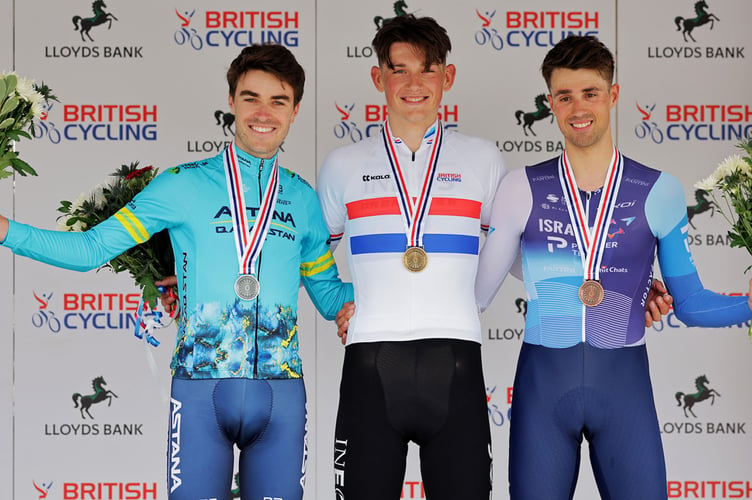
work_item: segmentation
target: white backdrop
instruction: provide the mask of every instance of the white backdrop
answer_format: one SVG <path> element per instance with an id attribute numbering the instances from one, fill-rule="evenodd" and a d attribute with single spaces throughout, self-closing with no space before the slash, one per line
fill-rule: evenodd
<path id="1" fill-rule="evenodd" d="M 13 256 L 3 251 L 0 255 L 0 336 L 6 348 L 0 349 L 0 396 L 3 402 L 0 409 L 0 498 L 12 498 L 13 472 L 13 358 L 14 354 L 13 343 L 14 336 L 13 327 Z M 9 71 L 13 63 L 12 30 L 13 20 L 11 3 L 6 1 L 0 4 L 0 71 Z M 12 180 L 0 181 L 0 213 L 13 214 Z"/>
<path id="2" fill-rule="evenodd" d="M 117 19 L 90 28 L 91 41 L 73 28 L 72 17 L 93 17 L 92 0 L 0 0 L 0 67 L 49 84 L 60 98 L 40 125 L 40 138 L 21 143 L 19 150 L 41 175 L 0 182 L 0 211 L 24 222 L 53 229 L 60 199 L 73 200 L 123 164 L 135 161 L 162 169 L 218 153 L 230 138 L 214 117 L 228 111 L 225 72 L 229 63 L 248 42 L 275 41 L 289 45 L 308 72 L 301 112 L 283 146 L 282 164 L 314 183 L 318 165 L 329 150 L 374 133 L 383 119 L 383 97 L 373 89 L 368 72 L 376 60 L 370 49 L 376 18 L 396 15 L 392 0 L 370 2 L 274 0 L 158 3 L 141 0 L 107 0 L 105 10 Z M 749 22 L 752 4 L 739 0 L 710 0 L 708 10 L 719 20 L 693 29 L 686 42 L 674 19 L 695 17 L 693 0 L 611 2 L 576 0 L 563 5 L 552 0 L 465 3 L 407 0 L 406 11 L 434 17 L 447 28 L 454 44 L 449 60 L 459 69 L 456 83 L 441 105 L 445 124 L 498 143 L 511 169 L 535 163 L 562 151 L 560 133 L 549 117 L 522 127 L 515 116 L 536 112 L 536 97 L 547 90 L 538 69 L 547 50 L 567 32 L 598 35 L 616 52 L 621 96 L 614 123 L 619 147 L 631 158 L 675 174 L 684 184 L 688 207 L 696 206 L 692 185 L 737 149 L 735 133 L 752 131 L 751 103 L 744 91 L 751 87 Z M 127 276 L 63 271 L 0 252 L 0 334 L 5 341 L 0 360 L 0 390 L 5 400 L 0 416 L 0 498 L 85 499 L 89 486 L 114 483 L 129 493 L 111 498 L 165 498 L 166 395 L 174 329 L 159 331 L 160 347 L 148 347 L 134 338 L 129 321 L 137 294 Z M 666 450 L 670 498 L 750 498 L 752 410 L 747 388 L 752 373 L 747 325 L 719 330 L 688 329 L 670 314 L 648 334 L 656 401 Z M 332 324 L 317 317 L 307 297 L 301 296 L 300 327 L 310 422 L 306 499 L 333 498 L 332 440 L 343 351 Z M 524 329 L 521 283 L 511 280 L 503 285 L 492 307 L 482 316 L 485 370 L 494 452 L 495 500 L 506 499 L 508 419 L 515 362 Z M 722 293 L 747 293 L 749 255 L 726 244 L 723 218 L 708 211 L 693 217 L 690 233 L 695 258 L 706 286 Z M 138 105 L 145 112 L 133 122 L 82 117 L 81 109 L 107 105 Z M 695 379 L 703 375 L 721 396 L 696 404 L 688 418 L 675 400 L 676 392 L 696 393 Z M 93 404 L 85 418 L 72 400 L 74 394 L 91 395 L 98 376 L 114 394 L 108 403 Z M 412 449 L 402 498 L 422 498 L 416 450 Z M 588 462 L 584 460 L 576 499 L 598 499 Z M 335 253 L 343 275 L 348 276 L 344 254 Z"/>

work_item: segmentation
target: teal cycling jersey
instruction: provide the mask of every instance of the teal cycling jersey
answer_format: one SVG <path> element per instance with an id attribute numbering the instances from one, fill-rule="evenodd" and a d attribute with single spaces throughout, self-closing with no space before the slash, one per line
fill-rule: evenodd
<path id="1" fill-rule="evenodd" d="M 256 262 L 256 272 L 260 285 L 260 295 L 252 301 L 240 300 L 233 289 L 239 268 L 223 160 L 223 154 L 174 167 L 160 174 L 140 193 L 112 217 L 86 232 L 76 233 L 43 230 L 11 221 L 7 237 L 2 243 L 18 254 L 61 267 L 81 271 L 95 268 L 164 229 L 168 231 L 175 256 L 178 294 L 182 309 L 171 367 L 176 378 L 223 378 L 285 379 L 302 377 L 302 369 L 298 349 L 297 301 L 301 281 L 318 310 L 327 319 L 333 319 L 344 302 L 353 300 L 352 286 L 340 280 L 335 262 L 328 245 L 329 232 L 323 220 L 319 203 L 313 188 L 296 173 L 280 167 L 278 194 L 271 223 L 261 253 Z M 255 222 L 261 197 L 275 159 L 258 159 L 237 149 L 245 192 L 246 210 L 249 226 Z"/>

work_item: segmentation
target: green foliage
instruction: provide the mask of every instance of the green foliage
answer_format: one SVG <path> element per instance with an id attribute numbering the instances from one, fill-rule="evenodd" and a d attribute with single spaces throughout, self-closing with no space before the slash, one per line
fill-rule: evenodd
<path id="1" fill-rule="evenodd" d="M 93 227 L 112 216 L 130 201 L 137 194 L 158 174 L 158 170 L 151 167 L 138 168 L 138 161 L 124 166 L 113 173 L 109 182 L 99 186 L 76 202 L 65 200 L 61 201 L 58 210 L 62 215 L 58 217 L 64 227 L 71 231 L 84 231 Z M 174 265 L 174 256 L 167 230 L 155 234 L 147 241 L 133 247 L 103 266 L 117 273 L 127 271 L 141 289 L 144 300 L 153 308 L 161 295 L 153 282 L 175 274 Z"/>
<path id="2" fill-rule="evenodd" d="M 37 175 L 36 171 L 25 161 L 21 160 L 14 148 L 14 143 L 19 141 L 23 137 L 30 140 L 31 136 L 26 130 L 33 132 L 33 120 L 41 110 L 42 103 L 48 104 L 52 100 L 58 100 L 49 87 L 43 83 L 38 85 L 32 83 L 30 90 L 24 87 L 25 79 L 21 83 L 15 74 L 11 73 L 0 76 L 0 179 L 11 177 L 15 172 L 22 176 Z"/>

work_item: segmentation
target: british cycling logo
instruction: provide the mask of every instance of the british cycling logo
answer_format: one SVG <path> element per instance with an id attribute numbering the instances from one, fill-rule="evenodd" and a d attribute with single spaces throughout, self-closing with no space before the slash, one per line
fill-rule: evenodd
<path id="1" fill-rule="evenodd" d="M 186 141 L 187 147 L 186 151 L 190 153 L 212 154 L 216 154 L 224 150 L 231 142 L 235 133 L 235 115 L 229 111 L 225 111 L 221 109 L 214 109 L 212 123 L 216 128 L 218 138 L 220 129 L 222 133 L 222 138 L 189 139 Z"/>
<path id="2" fill-rule="evenodd" d="M 182 11 L 174 9 L 180 27 L 173 33 L 173 40 L 176 45 L 199 51 L 212 48 L 243 47 L 255 44 L 273 43 L 293 47 L 299 46 L 299 33 L 300 15 L 298 11 L 217 11 L 213 10 L 202 12 L 196 10 Z"/>
<path id="3" fill-rule="evenodd" d="M 734 104 L 709 104 L 695 103 L 687 104 L 675 103 L 658 106 L 656 102 L 641 103 L 635 102 L 640 119 L 633 129 L 637 139 L 651 141 L 656 144 L 661 144 L 665 141 L 670 142 L 701 142 L 699 143 L 730 141 L 739 142 L 752 136 L 752 106 L 746 103 Z"/>
<path id="4" fill-rule="evenodd" d="M 38 493 L 38 499 L 46 499 L 48 495 L 53 484 L 52 480 L 46 483 L 42 482 L 38 484 L 33 479 L 32 483 L 34 487 Z"/>
<path id="5" fill-rule="evenodd" d="M 55 311 L 59 311 L 59 304 L 53 308 L 54 292 L 39 292 L 33 291 L 33 296 L 39 306 L 32 315 L 31 322 L 34 327 L 54 334 L 67 333 L 86 333 L 92 331 L 99 331 L 103 333 L 110 333 L 128 331 L 133 331 L 136 324 L 135 312 L 137 311 L 140 297 L 138 293 L 125 294 L 121 293 L 63 293 L 63 314 L 59 316 Z"/>
<path id="6" fill-rule="evenodd" d="M 71 17 L 72 29 L 66 27 L 71 26 L 65 22 L 66 30 L 70 29 L 71 39 L 76 40 L 80 37 L 80 45 L 44 45 L 44 57 L 56 59 L 95 59 L 99 58 L 128 59 L 138 59 L 143 58 L 143 46 L 131 45 L 96 45 L 94 36 L 107 38 L 118 29 L 119 20 L 113 13 L 109 12 L 109 6 L 102 0 L 96 0 L 92 3 L 84 2 L 78 2 L 77 13 Z M 92 15 L 82 11 L 85 6 L 90 6 Z"/>
<path id="7" fill-rule="evenodd" d="M 487 408 L 490 422 L 496 427 L 500 427 L 504 425 L 505 420 L 508 421 L 511 419 L 511 403 L 512 391 L 511 387 L 506 390 L 506 403 L 499 401 L 503 398 L 494 398 L 498 386 L 490 387 L 486 387 Z M 507 406 L 506 410 L 503 409 L 503 406 Z"/>
<path id="8" fill-rule="evenodd" d="M 663 25 L 665 29 L 673 31 L 673 37 L 683 43 L 683 45 L 657 46 L 647 46 L 647 57 L 653 59 L 745 59 L 745 46 L 734 46 L 730 45 L 718 46 L 700 46 L 698 42 L 716 39 L 723 35 L 716 26 L 716 22 L 721 27 L 719 16 L 712 12 L 706 0 L 693 1 L 693 14 L 691 11 L 691 0 L 686 2 L 686 7 L 670 20 L 665 18 Z M 734 16 L 734 13 L 726 13 L 724 17 Z"/>
<path id="9" fill-rule="evenodd" d="M 105 387 L 107 384 L 103 376 L 99 376 L 92 380 L 91 386 L 94 391 L 92 394 L 82 395 L 76 392 L 71 396 L 74 403 L 74 407 L 79 409 L 82 419 L 86 419 L 87 415 L 90 419 L 94 418 L 90 412 L 90 407 L 95 404 L 107 401 L 109 407 L 112 403 L 112 398 L 119 397 L 113 392 Z"/>
<path id="10" fill-rule="evenodd" d="M 34 123 L 34 138 L 39 139 L 46 138 L 53 144 L 58 144 L 64 140 L 69 143 L 78 141 L 91 142 L 152 142 L 157 140 L 158 132 L 157 114 L 158 109 L 156 104 L 99 104 L 75 103 L 62 105 L 62 125 L 58 127 L 60 120 L 60 107 L 55 107 L 53 102 L 44 107 L 42 115 Z"/>
<path id="11" fill-rule="evenodd" d="M 333 127 L 333 133 L 336 139 L 355 143 L 366 137 L 371 137 L 380 133 L 383 123 L 387 117 L 386 105 L 380 104 L 366 104 L 363 109 L 363 121 L 358 121 L 353 116 L 353 112 L 356 108 L 356 104 L 339 104 L 336 100 L 333 105 L 339 114 L 339 120 Z M 442 123 L 444 130 L 455 129 L 459 127 L 458 121 L 459 111 L 458 105 L 444 105 L 439 111 L 438 117 Z"/>
<path id="12" fill-rule="evenodd" d="M 551 47 L 564 38 L 572 34 L 598 36 L 600 15 L 599 11 L 517 11 L 513 10 L 505 11 L 500 19 L 495 19 L 497 10 L 490 11 L 476 8 L 475 13 L 479 23 L 478 30 L 473 33 L 474 42 L 485 49 L 497 53 L 503 50 L 536 47 Z"/>
<path id="13" fill-rule="evenodd" d="M 694 378 L 694 389 L 674 392 L 673 398 L 676 403 L 675 408 L 684 415 L 684 420 L 666 421 L 660 424 L 662 434 L 698 434 L 729 435 L 746 435 L 746 422 L 717 420 L 711 421 L 699 421 L 695 409 L 699 414 L 702 407 L 702 415 L 707 414 L 712 406 L 716 408 L 712 413 L 717 415 L 720 410 L 719 405 L 715 404 L 722 396 L 717 390 L 711 387 L 708 377 L 703 374 Z"/>

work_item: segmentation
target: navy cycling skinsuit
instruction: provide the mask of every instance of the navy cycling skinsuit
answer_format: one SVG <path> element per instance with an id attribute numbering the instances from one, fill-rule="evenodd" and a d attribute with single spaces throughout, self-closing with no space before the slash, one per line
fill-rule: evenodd
<path id="1" fill-rule="evenodd" d="M 242 498 L 254 499 L 267 498 L 302 499 L 306 452 L 306 419 L 305 396 L 298 346 L 297 301 L 301 281 L 320 313 L 331 320 L 345 301 L 353 300 L 352 285 L 341 283 L 328 243 L 329 236 L 314 189 L 298 175 L 280 167 L 278 195 L 273 218 L 257 266 L 261 294 L 253 301 L 242 301 L 233 292 L 238 268 L 222 154 L 212 158 L 175 167 L 160 174 L 116 215 L 84 233 L 47 231 L 12 222 L 3 244 L 15 252 L 57 266 L 81 271 L 95 268 L 162 229 L 168 229 L 175 255 L 178 292 L 182 310 L 171 367 L 173 378 L 168 445 L 168 488 L 170 499 L 229 498 L 232 481 L 234 443 L 240 448 L 240 485 Z M 249 221 L 255 221 L 261 193 L 275 161 L 258 159 L 237 149 Z"/>
<path id="2" fill-rule="evenodd" d="M 591 460 L 600 494 L 605 499 L 663 499 L 667 498 L 665 466 L 646 353 L 644 315 L 656 251 L 663 279 L 674 298 L 676 316 L 688 325 L 717 326 L 741 323 L 752 318 L 747 297 L 722 296 L 704 289 L 697 274 L 688 246 L 686 204 L 682 187 L 674 177 L 623 157 L 623 171 L 599 276 L 605 291 L 603 301 L 595 307 L 584 306 L 577 294 L 583 279 L 583 266 L 565 202 L 558 169 L 559 157 L 534 166 L 512 171 L 504 178 L 495 199 L 489 236 L 481 252 L 475 291 L 482 309 L 489 305 L 521 246 L 524 279 L 528 302 L 524 343 L 518 361 L 511 415 L 509 473 L 511 499 L 518 500 L 551 500 L 572 498 L 578 474 L 580 444 L 584 435 L 589 442 Z M 591 225 L 603 190 L 579 192 Z"/>

